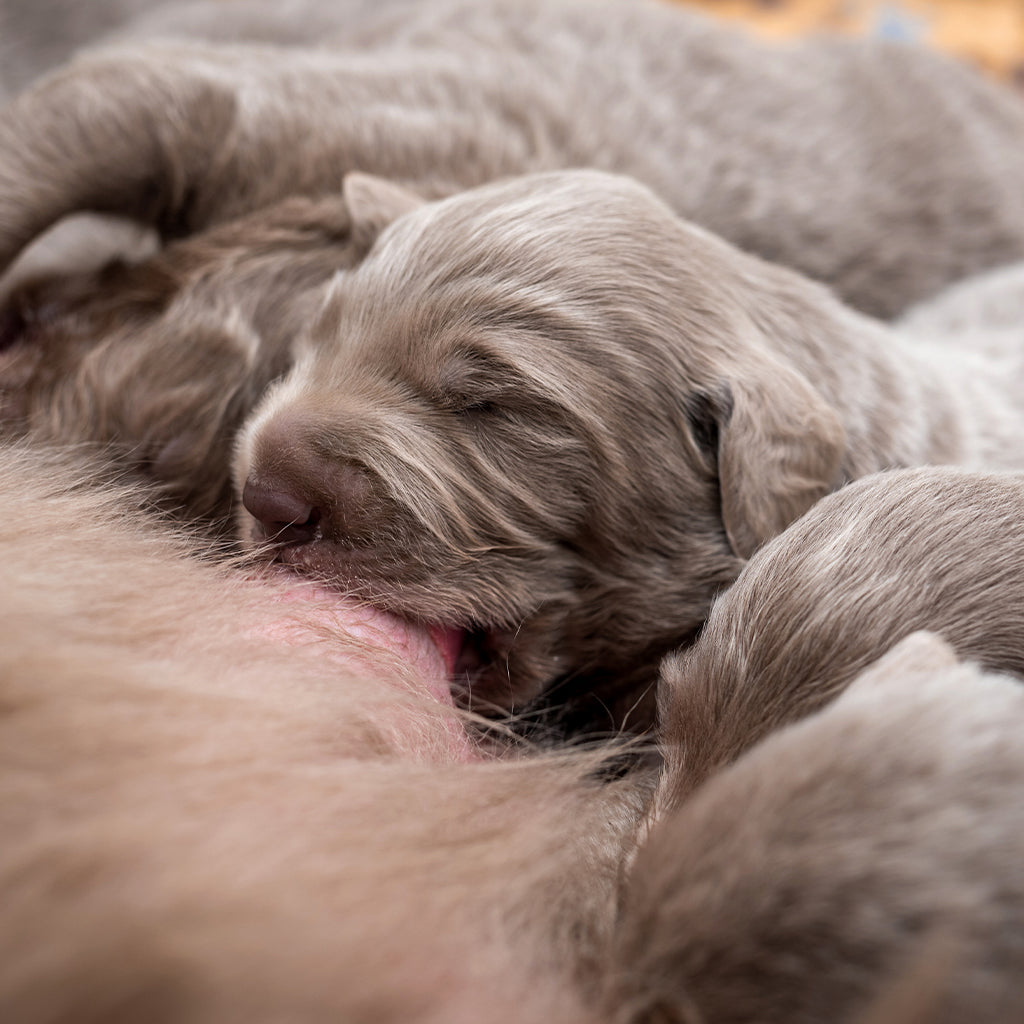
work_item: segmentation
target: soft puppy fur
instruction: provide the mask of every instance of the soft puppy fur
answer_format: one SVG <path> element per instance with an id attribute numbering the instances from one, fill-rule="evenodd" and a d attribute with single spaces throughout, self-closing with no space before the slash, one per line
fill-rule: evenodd
<path id="1" fill-rule="evenodd" d="M 874 474 L 826 498 L 754 556 L 735 584 L 717 600 L 696 645 L 665 660 L 661 674 L 662 722 L 679 788 L 676 800 L 765 735 L 828 704 L 873 660 L 915 629 L 929 629 L 940 635 L 960 654 L 990 669 L 1024 677 L 1024 597 L 1020 573 L 1020 553 L 1024 546 L 1024 477 L 1016 473 L 976 474 L 940 467 Z"/>
<path id="2" fill-rule="evenodd" d="M 1019 977 L 1024 967 L 1024 874 L 1018 852 L 1023 819 L 1019 788 L 1024 759 L 1018 733 L 1024 716 L 1024 692 L 1018 682 L 957 664 L 951 650 L 931 634 L 914 634 L 861 676 L 828 708 L 772 735 L 659 818 L 633 864 L 620 909 L 609 980 L 618 1022 L 735 1024 L 849 1022 L 853 1024 L 946 1024 L 1020 1019 Z M 664 783 L 673 792 L 680 779 L 670 770 Z"/>
<path id="3" fill-rule="evenodd" d="M 0 546 L 8 584 L 0 594 L 0 1017 L 26 1024 L 130 1020 L 223 1024 L 245 1021 L 577 1022 L 591 1024 L 853 1020 L 954 1024 L 1016 1020 L 1022 959 L 1021 745 L 1024 701 L 1019 685 L 964 665 L 935 637 L 914 636 L 862 676 L 829 708 L 769 737 L 678 805 L 679 761 L 660 779 L 661 796 L 645 817 L 652 782 L 645 772 L 598 783 L 596 753 L 483 762 L 451 757 L 450 709 L 420 703 L 397 665 L 342 635 L 308 628 L 305 642 L 283 644 L 268 627 L 286 618 L 301 628 L 310 606 L 281 604 L 292 584 L 246 578 L 201 558 L 202 548 L 140 513 L 138 491 L 96 486 L 94 465 L 28 448 L 0 448 Z M 885 1015 L 910 992 L 913 1017 Z M 963 577 L 986 572 L 965 555 Z"/>
<path id="4" fill-rule="evenodd" d="M 949 60 L 913 48 L 831 39 L 768 46 L 677 5 L 561 0 L 438 2 L 416 5 L 306 4 L 300 17 L 267 19 L 267 4 L 238 2 L 210 17 L 159 11 L 116 45 L 75 62 L 28 89 L 0 115 L 0 264 L 5 265 L 44 229 L 70 212 L 101 210 L 138 218 L 169 236 L 191 233 L 293 195 L 333 194 L 346 171 L 373 172 L 436 196 L 517 173 L 586 165 L 629 174 L 651 187 L 675 209 L 742 247 L 828 282 L 851 304 L 889 316 L 971 272 L 1024 256 L 1024 114 L 1016 97 Z M 236 43 L 180 38 L 204 32 Z M 178 39 L 143 44 L 147 32 Z"/>
<path id="5" fill-rule="evenodd" d="M 846 309 L 819 285 L 746 255 L 676 216 L 648 190 L 628 179 L 581 170 L 526 177 L 415 208 L 413 198 L 366 176 L 351 176 L 344 191 L 354 220 L 384 223 L 388 206 L 400 214 L 356 269 L 338 278 L 318 320 L 298 343 L 297 365 L 254 414 L 237 449 L 236 486 L 249 514 L 240 522 L 243 540 L 280 560 L 411 617 L 467 630 L 462 670 L 476 701 L 518 707 L 558 682 L 557 701 L 583 700 L 590 723 L 645 722 L 644 701 L 661 655 L 695 635 L 715 595 L 735 578 L 745 559 L 832 489 L 880 468 L 935 463 L 996 467 L 1020 465 L 1020 350 L 980 356 L 951 344 L 930 347 Z"/>

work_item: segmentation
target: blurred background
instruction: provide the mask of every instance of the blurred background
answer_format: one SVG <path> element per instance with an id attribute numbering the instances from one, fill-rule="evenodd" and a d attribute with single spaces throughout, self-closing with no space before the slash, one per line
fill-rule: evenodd
<path id="1" fill-rule="evenodd" d="M 782 37 L 818 31 L 853 33 L 932 46 L 968 59 L 1024 90 L 1024 0 L 676 0 L 727 18 L 737 20 L 766 35 Z"/>

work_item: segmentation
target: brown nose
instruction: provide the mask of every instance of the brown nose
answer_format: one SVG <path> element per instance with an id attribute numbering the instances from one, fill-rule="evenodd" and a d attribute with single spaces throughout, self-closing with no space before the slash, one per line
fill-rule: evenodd
<path id="1" fill-rule="evenodd" d="M 313 424 L 293 410 L 280 413 L 264 425 L 254 441 L 254 457 L 242 494 L 242 503 L 259 525 L 264 540 L 285 545 L 297 545 L 324 540 L 351 546 L 364 544 L 373 527 L 374 488 L 368 470 L 360 464 L 343 456 L 324 453 L 312 438 L 325 434 L 323 427 Z"/>
<path id="2" fill-rule="evenodd" d="M 245 483 L 242 496 L 243 505 L 260 524 L 264 537 L 268 540 L 291 545 L 303 544 L 314 539 L 321 519 L 320 511 L 307 501 L 293 492 L 282 482 L 250 476 Z"/>

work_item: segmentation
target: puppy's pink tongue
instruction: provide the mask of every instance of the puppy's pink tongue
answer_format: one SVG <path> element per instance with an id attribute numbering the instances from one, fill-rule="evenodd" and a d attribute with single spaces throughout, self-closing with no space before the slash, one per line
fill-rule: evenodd
<path id="1" fill-rule="evenodd" d="M 292 644 L 323 643 L 324 637 L 337 634 L 339 642 L 335 649 L 327 648 L 328 654 L 342 666 L 351 668 L 354 662 L 361 663 L 377 678 L 386 678 L 403 689 L 434 699 L 440 706 L 438 724 L 446 737 L 451 760 L 475 760 L 478 756 L 459 719 L 444 712 L 454 709 L 449 680 L 462 643 L 462 631 L 424 628 L 385 611 L 361 604 L 325 587 L 302 583 L 283 591 L 283 599 L 292 613 L 271 628 L 270 639 Z M 354 638 L 361 646 L 350 643 Z"/>
<path id="2" fill-rule="evenodd" d="M 455 666 L 466 642 L 466 632 L 463 628 L 436 626 L 429 626 L 428 632 L 434 644 L 444 661 L 448 677 L 453 677 L 455 670 Z"/>

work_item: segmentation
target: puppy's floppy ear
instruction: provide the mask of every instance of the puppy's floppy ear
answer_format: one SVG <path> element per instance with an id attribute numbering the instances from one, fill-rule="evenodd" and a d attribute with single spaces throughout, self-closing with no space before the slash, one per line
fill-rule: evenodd
<path id="1" fill-rule="evenodd" d="M 695 427 L 699 440 L 716 439 L 722 518 L 729 541 L 736 555 L 746 559 L 841 483 L 841 463 L 845 446 L 845 431 L 836 413 L 803 376 L 766 353 L 751 354 L 751 362 L 744 361 L 743 371 L 694 407 L 702 411 L 703 421 Z M 707 421 L 710 414 L 714 419 L 713 430 Z"/>
<path id="2" fill-rule="evenodd" d="M 919 693 L 930 679 L 962 663 L 953 647 L 937 633 L 919 630 L 903 638 L 879 659 L 865 669 L 854 679 L 845 692 L 849 694 L 856 694 L 872 688 L 882 689 L 889 693 L 897 686 L 905 688 L 909 692 Z"/>
<path id="3" fill-rule="evenodd" d="M 369 249 L 381 232 L 396 219 L 420 206 L 424 201 L 420 196 L 386 179 L 361 172 L 354 172 L 346 175 L 343 182 L 343 194 L 351 220 L 353 241 L 365 250 Z"/>

